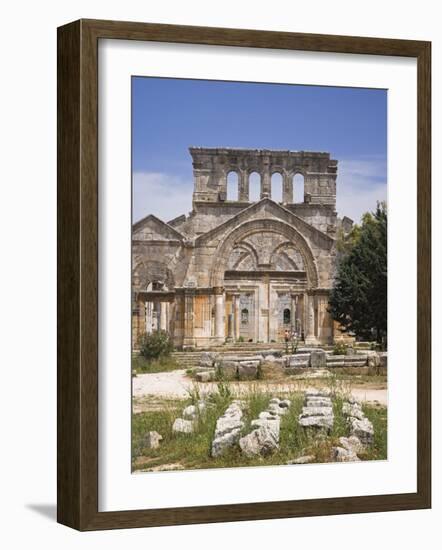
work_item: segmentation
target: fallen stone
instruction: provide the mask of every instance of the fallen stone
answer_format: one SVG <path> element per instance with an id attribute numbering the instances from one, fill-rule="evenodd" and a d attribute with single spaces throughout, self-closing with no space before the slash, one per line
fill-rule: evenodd
<path id="1" fill-rule="evenodd" d="M 185 408 L 182 413 L 182 417 L 187 420 L 193 420 L 197 417 L 199 413 L 201 413 L 205 410 L 206 406 L 204 402 L 200 401 L 196 406 L 194 405 L 190 405 Z"/>
<path id="2" fill-rule="evenodd" d="M 251 423 L 251 427 L 258 428 L 262 426 L 266 426 L 272 431 L 276 441 L 279 442 L 280 426 L 280 417 L 276 416 L 271 417 L 263 419 L 262 418 L 253 420 Z"/>
<path id="3" fill-rule="evenodd" d="M 270 404 L 268 408 L 268 411 L 272 413 L 272 412 L 279 416 L 285 415 L 288 411 L 288 408 L 284 406 L 280 406 L 280 404 L 279 404 L 273 403 L 275 404 Z"/>
<path id="4" fill-rule="evenodd" d="M 320 389 L 322 390 L 316 389 L 310 389 L 312 390 L 308 390 L 304 393 L 306 398 L 317 397 L 330 397 L 331 395 L 331 391 L 327 389 Z"/>
<path id="5" fill-rule="evenodd" d="M 261 425 L 250 433 L 239 440 L 239 445 L 243 453 L 248 457 L 257 456 L 261 456 L 265 457 L 268 456 L 278 448 L 279 444 L 275 436 L 274 430 L 267 423 Z"/>
<path id="6" fill-rule="evenodd" d="M 240 380 L 247 379 L 256 379 L 258 374 L 258 368 L 259 362 L 253 361 L 248 362 L 242 362 L 238 367 L 237 373 Z"/>
<path id="7" fill-rule="evenodd" d="M 218 373 L 220 374 L 221 378 L 228 380 L 232 380 L 237 378 L 238 363 L 231 361 L 223 361 L 217 364 Z"/>
<path id="8" fill-rule="evenodd" d="M 354 403 L 344 402 L 342 407 L 342 411 L 345 416 L 349 417 L 353 417 L 357 419 L 362 420 L 365 416 L 363 412 L 359 403 Z"/>
<path id="9" fill-rule="evenodd" d="M 280 401 L 279 406 L 285 408 L 289 408 L 291 405 L 291 401 L 289 399 L 285 399 Z"/>
<path id="10" fill-rule="evenodd" d="M 361 461 L 357 455 L 354 451 L 340 447 L 332 447 L 332 459 L 337 462 L 354 462 Z"/>
<path id="11" fill-rule="evenodd" d="M 212 381 L 215 377 L 215 371 L 213 370 L 214 371 L 209 371 L 199 372 L 195 374 L 195 379 L 199 382 L 208 382 Z"/>
<path id="12" fill-rule="evenodd" d="M 192 433 L 194 430 L 194 422 L 191 420 L 186 420 L 181 418 L 176 418 L 172 427 L 172 431 L 176 433 Z"/>
<path id="13" fill-rule="evenodd" d="M 371 445 L 374 440 L 374 431 L 372 423 L 365 417 L 364 419 L 351 418 L 351 435 L 355 436 L 365 445 Z"/>
<path id="14" fill-rule="evenodd" d="M 324 397 L 311 397 L 306 399 L 305 406 L 308 407 L 332 407 L 332 403 L 330 398 Z"/>
<path id="15" fill-rule="evenodd" d="M 348 438 L 344 437 L 340 437 L 339 440 L 340 446 L 349 451 L 351 451 L 357 454 L 362 451 L 364 450 L 364 446 L 359 439 L 355 436 L 351 436 Z"/>
<path id="16" fill-rule="evenodd" d="M 160 441 L 164 438 L 156 431 L 149 431 L 146 435 L 144 442 L 145 446 L 150 449 L 155 449 L 159 447 L 160 443 Z"/>
<path id="17" fill-rule="evenodd" d="M 199 364 L 202 367 L 213 367 L 216 359 L 217 359 L 218 355 L 216 352 L 209 352 L 205 351 L 207 352 L 202 352 L 200 357 Z"/>
<path id="18" fill-rule="evenodd" d="M 312 416 L 333 416 L 333 408 L 328 406 L 312 407 L 304 406 L 302 410 L 301 417 Z"/>
<path id="19" fill-rule="evenodd" d="M 287 465 L 301 464 L 305 464 L 314 462 L 316 456 L 312 455 L 305 455 L 286 462 Z"/>
<path id="20" fill-rule="evenodd" d="M 334 416 L 324 416 L 308 416 L 299 418 L 299 424 L 304 428 L 313 428 L 317 430 L 322 430 L 328 433 L 332 431 L 334 420 Z"/>
<path id="21" fill-rule="evenodd" d="M 218 457 L 224 454 L 226 450 L 232 447 L 238 443 L 240 436 L 241 430 L 238 428 L 230 431 L 219 436 L 213 440 L 212 445 L 211 453 L 213 457 Z"/>

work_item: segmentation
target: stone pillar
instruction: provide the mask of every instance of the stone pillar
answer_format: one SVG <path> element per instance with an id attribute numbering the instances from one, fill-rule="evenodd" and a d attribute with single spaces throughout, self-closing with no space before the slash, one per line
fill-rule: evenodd
<path id="1" fill-rule="evenodd" d="M 317 342 L 315 334 L 315 295 L 306 293 L 305 296 L 305 300 L 307 305 L 306 310 L 306 318 L 305 316 L 306 324 L 306 329 L 305 340 L 306 344 L 316 344 Z"/>
<path id="2" fill-rule="evenodd" d="M 184 296 L 184 330 L 183 347 L 190 346 L 188 347 L 193 347 L 195 342 L 194 339 L 194 292 L 186 289 Z"/>
<path id="3" fill-rule="evenodd" d="M 238 196 L 238 200 L 241 202 L 248 202 L 249 200 L 249 179 L 247 171 L 242 171 L 238 173 L 239 192 Z"/>
<path id="4" fill-rule="evenodd" d="M 225 325 L 224 321 L 225 313 L 225 308 L 223 288 L 221 287 L 214 287 L 215 301 L 215 336 L 220 343 L 225 341 Z"/>
<path id="5" fill-rule="evenodd" d="M 234 332 L 234 336 L 233 336 L 235 341 L 238 341 L 240 334 L 240 294 L 234 294 L 233 297 L 233 306 Z"/>
<path id="6" fill-rule="evenodd" d="M 297 323 L 298 315 L 298 295 L 292 293 L 291 298 L 291 322 L 292 330 L 296 331 L 299 339 L 300 336 L 300 329 L 298 321 Z"/>
<path id="7" fill-rule="evenodd" d="M 266 167 L 261 173 L 261 199 L 265 197 L 266 196 L 270 198 L 271 196 L 271 179 L 270 170 Z"/>
<path id="8" fill-rule="evenodd" d="M 293 202 L 293 177 L 288 174 L 285 173 L 283 176 L 283 203 L 286 204 L 292 204 Z"/>
<path id="9" fill-rule="evenodd" d="M 164 331 L 168 330 L 167 309 L 167 302 L 161 302 L 160 305 L 160 329 Z"/>

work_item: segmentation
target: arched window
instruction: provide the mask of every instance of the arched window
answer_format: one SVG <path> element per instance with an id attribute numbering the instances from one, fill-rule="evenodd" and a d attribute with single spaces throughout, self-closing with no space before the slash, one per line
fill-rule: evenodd
<path id="1" fill-rule="evenodd" d="M 249 202 L 256 202 L 260 200 L 261 196 L 261 180 L 260 175 L 256 172 L 252 172 L 249 176 Z"/>
<path id="2" fill-rule="evenodd" d="M 273 173 L 271 179 L 271 197 L 275 202 L 282 203 L 283 201 L 283 184 L 282 175 L 279 173 Z"/>
<path id="3" fill-rule="evenodd" d="M 291 312 L 289 308 L 285 308 L 283 311 L 283 321 L 284 325 L 290 325 L 291 321 Z"/>
<path id="4" fill-rule="evenodd" d="M 245 308 L 241 310 L 241 324 L 245 325 L 248 324 L 249 320 L 249 312 L 247 308 Z"/>
<path id="5" fill-rule="evenodd" d="M 232 171 L 227 174 L 227 200 L 233 201 L 237 201 L 238 199 L 239 180 L 238 176 L 239 175 L 235 172 Z"/>
<path id="6" fill-rule="evenodd" d="M 296 174 L 293 179 L 294 203 L 303 203 L 304 201 L 304 176 L 301 174 Z"/>

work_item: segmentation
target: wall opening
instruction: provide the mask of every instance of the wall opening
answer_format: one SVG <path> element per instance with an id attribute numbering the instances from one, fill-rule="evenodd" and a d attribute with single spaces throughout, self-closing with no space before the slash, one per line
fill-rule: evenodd
<path id="1" fill-rule="evenodd" d="M 283 181 L 281 173 L 273 173 L 271 179 L 271 197 L 275 202 L 282 203 L 283 201 Z"/>
<path id="2" fill-rule="evenodd" d="M 290 309 L 287 308 L 283 310 L 283 321 L 284 325 L 290 325 L 291 321 L 291 313 Z"/>
<path id="3" fill-rule="evenodd" d="M 304 176 L 301 174 L 296 174 L 293 179 L 293 189 L 294 197 L 293 199 L 295 203 L 303 203 L 304 201 Z"/>
<path id="4" fill-rule="evenodd" d="M 249 176 L 249 202 L 256 202 L 260 200 L 261 196 L 261 179 L 260 175 L 256 172 L 252 172 Z"/>
<path id="5" fill-rule="evenodd" d="M 239 182 L 238 173 L 232 171 L 227 174 L 227 200 L 232 201 L 238 201 L 239 195 Z"/>

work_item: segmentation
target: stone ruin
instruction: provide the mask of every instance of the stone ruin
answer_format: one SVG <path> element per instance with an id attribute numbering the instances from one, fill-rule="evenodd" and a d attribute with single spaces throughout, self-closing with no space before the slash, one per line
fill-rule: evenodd
<path id="1" fill-rule="evenodd" d="M 212 457 L 218 457 L 239 442 L 241 430 L 244 426 L 244 422 L 242 420 L 244 403 L 239 400 L 234 400 L 229 406 L 221 417 L 217 420 L 214 437 L 212 442 L 211 453 Z"/>
<path id="2" fill-rule="evenodd" d="M 211 456 L 217 458 L 238 445 L 242 453 L 248 457 L 260 456 L 265 458 L 279 449 L 281 417 L 288 413 L 291 404 L 290 400 L 273 397 L 265 410 L 259 413 L 258 418 L 252 419 L 250 432 L 244 435 L 243 431 L 245 426 L 243 415 L 245 404 L 243 400 L 235 399 L 217 420 L 211 447 Z M 343 403 L 342 412 L 347 420 L 349 430 L 347 437 L 340 437 L 338 446 L 332 447 L 331 460 L 338 462 L 360 461 L 358 454 L 374 443 L 374 431 L 372 423 L 365 415 L 359 402 L 350 397 Z M 335 424 L 331 391 L 311 389 L 305 392 L 304 405 L 298 418 L 299 426 L 316 435 L 330 435 Z M 195 430 L 198 417 L 207 410 L 207 404 L 202 400 L 196 404 L 185 407 L 180 418 L 175 419 L 172 429 L 174 433 L 192 434 Z M 287 464 L 301 464 L 314 461 L 314 456 L 302 456 L 288 462 Z"/>
<path id="3" fill-rule="evenodd" d="M 319 371 L 326 369 L 356 367 L 382 367 L 387 368 L 387 353 L 368 350 L 351 350 L 345 355 L 335 355 L 330 351 L 317 348 L 299 348 L 295 354 L 285 354 L 280 350 L 274 349 L 260 350 L 248 355 L 236 355 L 230 352 L 202 352 L 199 361 L 199 366 L 195 373 L 196 380 L 202 382 L 213 381 L 218 377 L 224 380 L 249 380 L 258 378 L 260 366 L 267 364 L 283 367 L 286 374 L 293 374 L 299 372 L 299 369 L 311 369 Z"/>
<path id="4" fill-rule="evenodd" d="M 330 394 L 330 392 L 326 390 L 310 390 L 305 393 L 305 404 L 299 417 L 299 423 L 303 428 L 312 429 L 330 434 L 333 428 L 334 421 L 333 406 Z"/>
<path id="5" fill-rule="evenodd" d="M 182 412 L 182 418 L 176 418 L 172 427 L 172 431 L 175 433 L 190 433 L 194 432 L 196 423 L 198 416 L 202 414 L 206 409 L 207 405 L 204 401 L 200 401 L 195 405 L 190 405 L 185 408 Z"/>
<path id="6" fill-rule="evenodd" d="M 279 448 L 280 420 L 281 416 L 287 413 L 291 403 L 289 399 L 281 400 L 275 397 L 270 400 L 267 410 L 260 413 L 258 419 L 254 419 L 251 423 L 252 431 L 248 434 L 239 440 L 239 445 L 243 454 L 249 457 L 254 456 L 268 456 L 274 451 Z"/>

